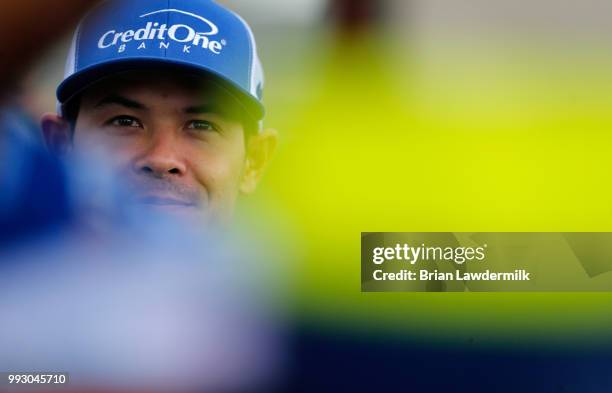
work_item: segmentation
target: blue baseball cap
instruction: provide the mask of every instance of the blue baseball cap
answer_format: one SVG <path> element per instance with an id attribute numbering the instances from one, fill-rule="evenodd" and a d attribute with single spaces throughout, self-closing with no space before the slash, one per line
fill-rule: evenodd
<path id="1" fill-rule="evenodd" d="M 264 115 L 262 97 L 264 80 L 262 67 L 257 52 L 254 36 L 248 24 L 237 14 L 211 0 L 108 0 L 93 9 L 81 22 L 76 30 L 66 66 L 65 79 L 58 87 L 57 96 L 60 108 L 88 87 L 106 77 L 125 71 L 164 66 L 180 68 L 181 72 L 200 75 L 216 80 L 228 88 L 254 119 L 260 121 Z"/>

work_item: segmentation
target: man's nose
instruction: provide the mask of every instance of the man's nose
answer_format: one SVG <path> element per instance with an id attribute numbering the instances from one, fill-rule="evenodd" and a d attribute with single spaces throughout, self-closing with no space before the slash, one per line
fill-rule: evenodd
<path id="1" fill-rule="evenodd" d="M 167 135 L 157 135 L 151 138 L 146 150 L 134 161 L 134 169 L 137 173 L 158 178 L 162 178 L 172 176 L 183 176 L 186 172 L 186 166 L 184 160 L 180 153 L 174 136 L 166 134 Z"/>

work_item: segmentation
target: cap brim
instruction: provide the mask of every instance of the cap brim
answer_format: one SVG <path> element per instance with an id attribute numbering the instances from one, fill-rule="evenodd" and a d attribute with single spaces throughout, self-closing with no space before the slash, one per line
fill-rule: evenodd
<path id="1" fill-rule="evenodd" d="M 217 72 L 202 66 L 174 60 L 166 60 L 158 58 L 144 58 L 140 57 L 136 59 L 130 58 L 113 60 L 87 67 L 65 79 L 59 86 L 57 90 L 57 98 L 60 104 L 64 104 L 94 84 L 114 74 L 136 70 L 177 69 L 187 74 L 201 76 L 219 84 L 226 88 L 244 108 L 248 115 L 257 121 L 263 119 L 265 112 L 264 107 L 260 101 L 232 81 Z"/>

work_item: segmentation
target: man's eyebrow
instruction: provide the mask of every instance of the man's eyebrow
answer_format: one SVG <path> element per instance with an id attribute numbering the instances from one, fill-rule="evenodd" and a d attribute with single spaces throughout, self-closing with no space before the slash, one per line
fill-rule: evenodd
<path id="1" fill-rule="evenodd" d="M 210 104 L 203 104 L 201 105 L 191 106 L 184 109 L 184 112 L 188 114 L 193 114 L 214 113 L 221 113 L 220 109 L 218 105 Z"/>
<path id="2" fill-rule="evenodd" d="M 146 106 L 138 102 L 120 95 L 114 94 L 110 94 L 112 95 L 107 96 L 98 102 L 93 108 L 98 108 L 103 107 L 109 105 L 117 105 L 132 109 L 146 110 L 147 108 Z"/>

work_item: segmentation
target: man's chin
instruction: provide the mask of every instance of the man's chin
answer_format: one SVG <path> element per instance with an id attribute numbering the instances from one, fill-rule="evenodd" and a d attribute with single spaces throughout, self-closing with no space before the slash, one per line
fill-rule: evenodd
<path id="1" fill-rule="evenodd" d="M 141 206 L 143 210 L 165 218 L 175 219 L 185 221 L 201 223 L 204 221 L 205 214 L 200 207 L 193 205 L 171 204 L 151 204 L 143 203 L 138 205 Z"/>

